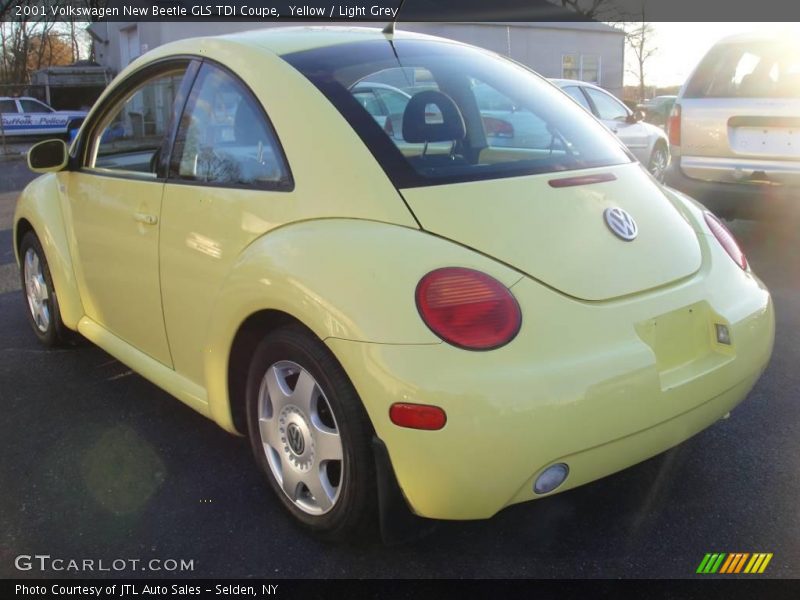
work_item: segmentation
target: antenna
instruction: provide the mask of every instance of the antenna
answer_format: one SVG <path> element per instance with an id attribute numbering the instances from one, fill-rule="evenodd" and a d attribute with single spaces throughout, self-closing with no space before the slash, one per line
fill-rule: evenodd
<path id="1" fill-rule="evenodd" d="M 382 30 L 382 33 L 386 35 L 393 35 L 395 32 L 395 25 L 396 21 L 399 16 L 401 10 L 405 0 L 401 0 L 394 17 L 392 21 Z"/>

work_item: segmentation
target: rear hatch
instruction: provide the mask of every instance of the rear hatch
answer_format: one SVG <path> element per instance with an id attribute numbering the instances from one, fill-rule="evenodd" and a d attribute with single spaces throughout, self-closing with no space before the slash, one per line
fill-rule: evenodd
<path id="1" fill-rule="evenodd" d="M 666 285 L 692 275 L 700 268 L 702 259 L 698 240 L 693 230 L 639 165 L 629 164 L 607 168 L 403 189 L 403 195 L 424 229 L 458 242 L 510 265 L 533 278 L 563 293 L 582 300 L 601 301 L 628 295 Z M 606 223 L 604 210 L 616 207 L 625 210 L 634 218 L 638 227 L 638 236 L 632 241 L 625 241 L 614 234 Z M 598 174 L 611 181 L 566 185 L 572 178 Z"/>
<path id="2" fill-rule="evenodd" d="M 709 52 L 690 79 L 679 102 L 681 111 L 681 168 L 687 176 L 698 179 L 731 183 L 749 182 L 782 185 L 800 185 L 800 53 L 796 42 L 745 40 L 720 44 Z"/>

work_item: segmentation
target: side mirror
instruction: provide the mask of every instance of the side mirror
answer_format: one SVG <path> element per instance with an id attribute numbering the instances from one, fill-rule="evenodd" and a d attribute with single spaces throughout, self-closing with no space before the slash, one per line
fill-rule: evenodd
<path id="1" fill-rule="evenodd" d="M 27 156 L 28 167 L 32 171 L 38 173 L 57 172 L 62 170 L 66 167 L 69 158 L 67 146 L 63 140 L 57 139 L 41 141 L 33 146 L 29 149 Z"/>
<path id="2" fill-rule="evenodd" d="M 636 109 L 630 114 L 626 120 L 627 122 L 632 124 L 640 122 L 644 120 L 645 116 L 644 111 Z"/>

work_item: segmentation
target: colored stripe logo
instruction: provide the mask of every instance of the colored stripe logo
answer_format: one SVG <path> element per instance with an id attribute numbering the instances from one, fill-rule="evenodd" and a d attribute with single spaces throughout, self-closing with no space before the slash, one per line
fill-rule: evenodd
<path id="1" fill-rule="evenodd" d="M 706 553 L 696 571 L 699 574 L 763 574 L 767 566 L 773 557 L 773 553 Z"/>

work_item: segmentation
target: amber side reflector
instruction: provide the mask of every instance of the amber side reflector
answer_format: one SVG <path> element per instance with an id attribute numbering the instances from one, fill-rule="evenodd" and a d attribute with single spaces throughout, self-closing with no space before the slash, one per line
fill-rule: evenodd
<path id="1" fill-rule="evenodd" d="M 408 428 L 424 430 L 438 430 L 443 428 L 447 420 L 446 414 L 443 409 L 435 406 L 409 403 L 396 403 L 390 406 L 390 419 L 396 425 Z"/>
<path id="2" fill-rule="evenodd" d="M 554 188 L 558 188 L 592 184 L 613 181 L 617 179 L 613 173 L 599 173 L 597 174 L 549 180 L 549 185 Z"/>

